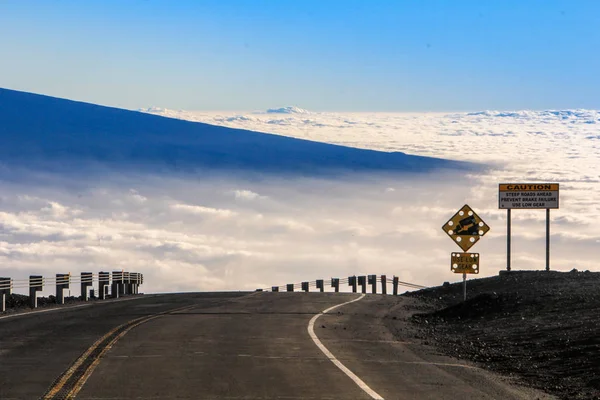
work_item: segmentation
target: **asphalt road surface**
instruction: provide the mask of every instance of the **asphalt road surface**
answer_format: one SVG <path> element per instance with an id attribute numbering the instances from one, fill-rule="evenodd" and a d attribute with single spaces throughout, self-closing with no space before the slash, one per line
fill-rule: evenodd
<path id="1" fill-rule="evenodd" d="M 407 316 L 401 312 L 412 299 L 372 294 L 321 315 L 322 310 L 360 298 L 357 294 L 309 293 L 204 293 L 151 296 L 143 296 L 129 300 L 85 306 L 0 319 L 0 399 L 55 399 L 73 398 L 85 400 L 150 399 L 534 399 L 547 399 L 551 397 L 526 388 L 519 387 L 464 362 L 441 356 L 420 341 L 414 340 L 408 322 L 405 337 L 392 336 L 384 321 L 392 315 L 401 320 Z"/>

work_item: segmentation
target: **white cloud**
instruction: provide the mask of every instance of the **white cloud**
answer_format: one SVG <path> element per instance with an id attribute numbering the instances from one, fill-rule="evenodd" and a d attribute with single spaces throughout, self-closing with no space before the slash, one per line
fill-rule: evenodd
<path id="1" fill-rule="evenodd" d="M 229 210 L 200 206 L 184 204 L 172 204 L 171 209 L 188 213 L 202 215 L 212 215 L 222 217 L 230 217 L 236 214 L 233 211 Z"/>
<path id="2" fill-rule="evenodd" d="M 253 192 L 249 190 L 234 190 L 233 193 L 236 199 L 245 200 L 254 200 L 260 198 L 264 198 L 264 196 L 261 196 L 257 193 Z"/>
<path id="3" fill-rule="evenodd" d="M 130 189 L 130 199 L 135 203 L 140 204 L 140 205 L 145 203 L 148 199 L 145 197 L 141 195 L 134 189 Z"/>

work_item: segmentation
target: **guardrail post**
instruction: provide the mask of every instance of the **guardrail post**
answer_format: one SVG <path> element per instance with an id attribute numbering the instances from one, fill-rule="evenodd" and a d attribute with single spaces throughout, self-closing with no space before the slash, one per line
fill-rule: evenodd
<path id="1" fill-rule="evenodd" d="M 29 280 L 29 296 L 30 304 L 31 308 L 37 308 L 37 292 L 43 290 L 43 277 L 38 275 L 30 275 Z"/>
<path id="2" fill-rule="evenodd" d="M 56 304 L 64 304 L 64 289 L 69 289 L 70 285 L 70 274 L 56 274 L 56 295 L 55 300 Z"/>
<path id="3" fill-rule="evenodd" d="M 0 312 L 5 312 L 6 310 L 6 295 L 10 296 L 12 292 L 12 283 L 11 278 L 5 277 L 0 277 Z"/>
<path id="4" fill-rule="evenodd" d="M 123 272 L 124 284 L 123 283 L 124 288 L 123 293 L 126 294 L 133 294 L 132 287 L 132 280 L 131 273 L 129 272 Z"/>
<path id="5" fill-rule="evenodd" d="M 377 285 L 376 275 L 368 275 L 368 282 L 372 287 L 372 293 L 375 294 L 377 293 L 376 285 Z"/>
<path id="6" fill-rule="evenodd" d="M 113 298 L 119 298 L 120 294 L 122 293 L 123 277 L 122 271 L 113 271 L 112 274 L 112 282 L 111 293 Z"/>
<path id="7" fill-rule="evenodd" d="M 129 293 L 133 295 L 137 294 L 136 293 L 136 286 L 137 278 L 136 276 L 137 274 L 133 272 L 130 272 L 129 275 Z"/>
<path id="8" fill-rule="evenodd" d="M 287 292 L 293 292 L 294 290 L 294 284 L 287 284 L 286 286 Z"/>
<path id="9" fill-rule="evenodd" d="M 81 297 L 83 301 L 88 301 L 89 299 L 89 292 L 88 288 L 93 286 L 93 273 L 89 272 L 81 272 L 80 277 L 81 277 L 81 281 L 80 285 L 81 289 Z"/>
<path id="10" fill-rule="evenodd" d="M 366 276 L 358 276 L 358 283 L 361 287 L 361 291 L 364 295 L 366 292 Z"/>
<path id="11" fill-rule="evenodd" d="M 316 283 L 316 288 L 320 290 L 320 292 L 324 292 L 324 280 L 317 280 Z"/>
<path id="12" fill-rule="evenodd" d="M 136 295 L 139 294 L 139 287 L 141 283 L 141 278 L 142 274 L 140 273 L 136 273 L 136 288 L 135 293 Z"/>
<path id="13" fill-rule="evenodd" d="M 277 286 L 273 286 L 272 288 L 272 292 L 279 292 L 279 287 Z"/>
<path id="14" fill-rule="evenodd" d="M 136 295 L 139 294 L 139 288 L 140 274 L 138 273 L 134 273 L 133 293 L 134 294 Z"/>
<path id="15" fill-rule="evenodd" d="M 110 273 L 108 272 L 100 272 L 99 274 L 98 287 L 98 292 L 99 297 L 101 300 L 105 300 L 107 296 L 107 290 L 110 283 Z"/>
<path id="16" fill-rule="evenodd" d="M 399 295 L 398 294 L 399 278 L 395 276 L 393 278 L 393 295 L 395 296 Z"/>
<path id="17" fill-rule="evenodd" d="M 309 292 L 309 282 L 302 282 L 302 286 L 301 286 L 303 291 L 305 292 Z"/>
<path id="18" fill-rule="evenodd" d="M 357 292 L 357 277 L 355 276 L 350 276 L 352 277 L 348 277 L 348 283 L 352 288 L 352 292 L 355 293 Z"/>
<path id="19" fill-rule="evenodd" d="M 334 289 L 336 293 L 339 292 L 339 278 L 331 278 L 331 285 Z"/>
<path id="20" fill-rule="evenodd" d="M 121 297 L 126 294 L 125 274 L 125 272 L 121 271 L 120 276 L 119 293 L 119 297 Z"/>
<path id="21" fill-rule="evenodd" d="M 382 294 L 386 295 L 387 293 L 387 280 L 386 275 L 381 275 L 380 280 L 381 278 L 382 290 Z"/>
<path id="22" fill-rule="evenodd" d="M 135 294 L 138 295 L 139 293 L 139 286 L 141 285 L 142 281 L 142 274 L 140 273 L 136 273 L 136 285 Z"/>
<path id="23" fill-rule="evenodd" d="M 122 271 L 121 274 L 121 279 L 120 290 L 119 292 L 120 296 L 128 294 L 127 291 L 127 284 L 125 280 L 126 272 Z"/>

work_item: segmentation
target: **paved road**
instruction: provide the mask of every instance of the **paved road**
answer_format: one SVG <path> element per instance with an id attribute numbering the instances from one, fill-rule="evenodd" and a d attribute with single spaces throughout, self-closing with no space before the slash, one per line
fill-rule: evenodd
<path id="1" fill-rule="evenodd" d="M 66 370 L 87 349 L 103 335 L 116 327 L 133 319 L 192 304 L 203 304 L 208 307 L 214 304 L 222 304 L 241 295 L 237 293 L 224 293 L 222 294 L 191 294 L 156 296 L 141 296 L 132 300 L 126 298 L 118 301 L 92 302 L 84 307 L 71 308 L 67 307 L 15 316 L 0 316 L 0 400 L 14 399 L 32 400 L 40 398 L 57 377 Z"/>
<path id="2" fill-rule="evenodd" d="M 320 316 L 313 327 L 319 341 L 351 372 L 346 373 L 332 362 L 313 341 L 307 328 L 311 319 L 323 309 L 358 298 L 352 294 L 254 293 L 242 296 L 234 294 L 195 294 L 148 297 L 130 301 L 0 320 L 0 399 L 38 399 L 59 381 L 79 392 L 75 398 L 88 400 L 145 399 L 373 399 L 372 392 L 384 399 L 526 399 L 548 397 L 530 390 L 511 386 L 496 377 L 458 361 L 439 356 L 429 348 L 415 341 L 408 326 L 404 338 L 402 328 L 405 323 L 405 303 L 414 300 L 387 296 L 369 296 Z M 95 342 L 99 362 L 81 365 L 94 372 L 77 375 L 64 374 L 62 380 L 54 381 Z M 350 378 L 352 374 L 372 393 L 365 391 Z M 98 339 L 111 331 L 105 342 L 98 344 Z M 158 313 L 164 313 L 153 319 L 147 318 Z M 126 323 L 133 320 L 140 325 Z"/>

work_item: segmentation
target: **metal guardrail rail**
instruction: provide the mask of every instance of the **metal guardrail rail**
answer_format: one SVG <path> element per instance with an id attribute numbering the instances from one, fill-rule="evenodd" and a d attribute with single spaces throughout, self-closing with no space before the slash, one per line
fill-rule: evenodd
<path id="1" fill-rule="evenodd" d="M 367 286 L 371 286 L 371 293 L 377 293 L 377 287 L 379 282 L 381 288 L 380 293 L 387 294 L 388 283 L 392 285 L 392 295 L 398 295 L 398 286 L 402 286 L 414 289 L 421 289 L 426 288 L 426 286 L 400 281 L 398 277 L 389 278 L 385 275 L 361 275 L 357 276 L 355 275 L 345 278 L 331 278 L 328 280 L 321 279 L 277 286 L 273 286 L 269 288 L 257 289 L 259 291 L 267 291 L 276 292 L 283 291 L 292 292 L 298 290 L 308 292 L 312 289 L 324 292 L 326 287 L 333 288 L 335 292 L 339 292 L 340 285 L 347 285 L 351 287 L 353 292 L 358 292 L 359 285 L 362 293 L 367 293 Z"/>

